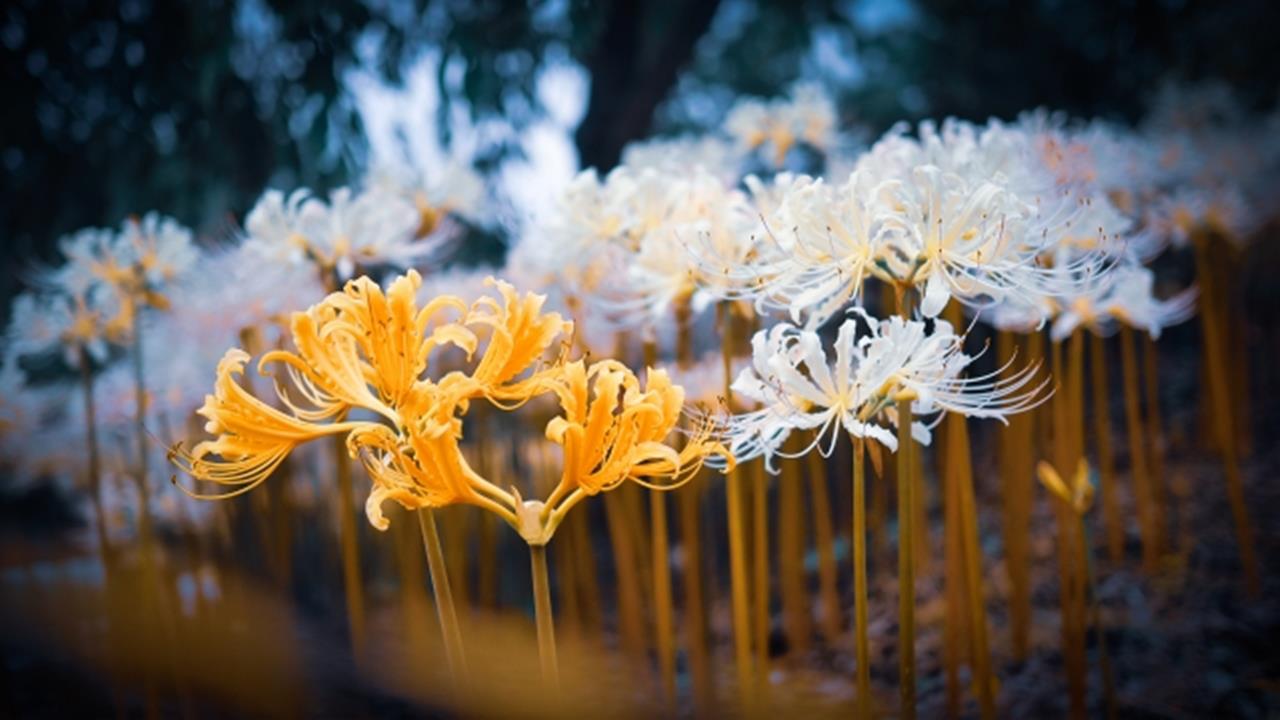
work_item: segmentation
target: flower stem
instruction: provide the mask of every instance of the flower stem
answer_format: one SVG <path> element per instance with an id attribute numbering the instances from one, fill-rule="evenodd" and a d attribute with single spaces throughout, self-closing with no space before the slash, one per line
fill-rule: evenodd
<path id="1" fill-rule="evenodd" d="M 666 498 L 660 490 L 649 490 L 654 583 L 655 631 L 664 707 L 670 709 L 674 707 L 675 691 L 675 659 L 671 577 L 668 541 L 668 528 Z"/>
<path id="2" fill-rule="evenodd" d="M 872 713 L 869 667 L 870 661 L 867 603 L 868 599 L 867 576 L 867 533 L 864 453 L 865 449 L 865 439 L 852 435 L 853 447 L 852 497 L 853 511 L 852 545 L 854 569 L 856 669 L 857 675 L 857 717 L 861 720 L 870 720 Z"/>
<path id="3" fill-rule="evenodd" d="M 788 652 L 801 657 L 808 650 L 811 638 L 810 614 L 811 607 L 806 590 L 801 526 L 803 481 L 801 459 L 788 458 L 781 461 L 781 475 L 778 488 L 778 571 L 785 629 L 788 641 Z M 792 433 L 784 445 L 784 452 L 795 454 L 805 445 L 799 433 Z"/>
<path id="4" fill-rule="evenodd" d="M 1229 382 L 1225 376 L 1222 354 L 1225 348 L 1219 316 L 1214 299 L 1220 291 L 1214 278 L 1213 265 L 1208 254 L 1210 237 L 1204 232 L 1199 232 L 1192 238 L 1195 250 L 1197 278 L 1206 301 L 1201 313 L 1206 372 L 1209 386 L 1208 391 L 1220 451 L 1222 455 L 1228 500 L 1235 522 L 1238 546 L 1246 590 L 1251 595 L 1256 596 L 1260 590 L 1252 525 L 1239 472 L 1236 438 L 1234 434 Z"/>
<path id="5" fill-rule="evenodd" d="M 683 584 L 684 594 L 686 641 L 690 671 L 696 706 L 700 714 L 710 713 L 716 703 L 716 676 L 711 667 L 711 655 L 707 638 L 708 623 L 703 576 L 704 566 L 711 560 L 701 552 L 702 533 L 701 506 L 704 486 L 695 483 L 676 493 L 676 502 L 685 556 Z M 676 306 L 677 337 L 676 342 L 676 359 L 681 368 L 689 368 L 693 363 L 693 344 L 692 310 L 690 299 L 685 297 Z M 731 326 L 725 333 L 725 352 L 731 352 L 733 338 Z M 727 478 L 731 488 L 738 478 L 736 474 Z"/>
<path id="6" fill-rule="evenodd" d="M 811 452 L 806 456 L 813 523 L 814 538 L 818 563 L 819 581 L 819 592 L 823 614 L 822 631 L 829 643 L 834 643 L 840 633 L 842 616 L 837 583 L 838 574 L 835 559 L 834 544 L 835 540 L 826 464 L 819 453 Z"/>
<path id="7" fill-rule="evenodd" d="M 1069 717 L 1084 718 L 1086 711 L 1086 670 L 1083 639 L 1084 629 L 1079 626 L 1078 589 L 1081 580 L 1077 572 L 1081 539 L 1075 537 L 1077 528 L 1073 508 L 1064 500 L 1054 497 L 1053 504 L 1058 532 L 1058 546 L 1062 650 L 1068 683 Z M 1064 361 L 1062 343 L 1054 340 L 1051 348 L 1053 375 L 1059 383 L 1053 399 L 1053 415 L 1054 465 L 1059 468 L 1074 468 L 1076 456 L 1072 455 L 1075 432 L 1071 429 L 1074 387 L 1072 381 L 1074 374 Z M 1080 336 L 1078 332 L 1071 338 L 1074 346 Z"/>
<path id="8" fill-rule="evenodd" d="M 769 594 L 769 565 L 768 542 L 769 535 L 767 475 L 762 460 L 747 465 L 752 479 L 753 587 L 754 604 L 751 606 L 754 644 L 754 658 L 758 699 L 758 704 L 766 702 L 765 694 L 768 688 Z"/>
<path id="9" fill-rule="evenodd" d="M 973 654 L 973 667 L 981 717 L 987 719 L 996 717 L 995 694 L 995 683 L 990 664 L 981 564 L 981 553 L 978 534 L 976 502 L 974 496 L 970 446 L 966 419 L 955 415 L 955 421 L 948 431 L 948 440 L 956 466 L 957 496 L 959 506 L 961 545 L 966 573 L 967 606 L 969 617 Z"/>
<path id="10" fill-rule="evenodd" d="M 670 713 L 674 708 L 675 694 L 675 661 L 674 630 L 667 505 L 665 495 L 662 491 L 650 489 L 647 493 L 649 497 L 655 629 L 659 671 L 661 683 L 663 707 Z M 648 338 L 643 345 L 643 361 L 647 373 L 657 365 L 657 349 L 655 340 Z"/>
<path id="11" fill-rule="evenodd" d="M 1142 379 L 1144 387 L 1144 399 L 1147 410 L 1147 452 L 1151 462 L 1151 490 L 1156 507 L 1156 517 L 1167 520 L 1168 491 L 1164 465 L 1164 421 L 1160 413 L 1160 373 L 1156 355 L 1156 340 L 1144 332 L 1142 346 Z M 1161 531 L 1166 528 L 1162 524 Z"/>
<path id="12" fill-rule="evenodd" d="M 433 511 L 429 509 L 420 509 L 417 514 L 423 543 L 428 562 L 429 573 L 449 671 L 455 685 L 465 684 L 467 677 L 465 655 L 444 556 Z"/>
<path id="13" fill-rule="evenodd" d="M 97 437 L 94 382 L 90 356 L 85 349 L 80 349 L 80 364 L 84 402 L 86 429 L 86 443 L 88 455 L 88 480 L 101 561 L 103 566 L 104 578 L 109 578 L 109 568 L 111 557 L 111 550 L 107 533 L 105 512 L 102 504 L 100 452 Z"/>
<path id="14" fill-rule="evenodd" d="M 339 523 L 345 598 L 347 609 L 352 652 L 357 664 L 363 661 L 365 633 L 362 583 L 358 548 L 355 509 L 352 494 L 352 478 L 350 462 L 343 439 L 341 435 L 333 437 L 333 445 L 339 497 Z"/>
<path id="15" fill-rule="evenodd" d="M 631 535 L 629 531 L 624 497 L 621 488 L 617 492 L 605 493 L 603 498 L 609 535 L 613 552 L 613 562 L 617 585 L 616 594 L 618 605 L 618 625 L 623 647 L 627 650 L 631 657 L 639 661 L 647 652 L 640 598 L 642 587 L 637 566 L 635 550 L 631 542 Z"/>
<path id="16" fill-rule="evenodd" d="M 1008 596 L 1012 649 L 1014 658 L 1021 660 L 1026 658 L 1029 646 L 1030 622 L 1029 555 L 1027 549 L 1029 523 L 1034 495 L 1034 486 L 1032 482 L 1032 457 L 1034 441 L 1035 411 L 1015 415 L 1009 419 L 1009 424 L 998 429 L 1000 444 L 1006 464 L 1001 473 L 1002 508 L 1003 512 L 1002 527 L 1005 546 L 1005 559 L 1010 585 Z M 1028 364 L 1034 365 L 1038 361 L 1039 347 L 1039 335 L 1028 334 L 1021 339 L 1026 351 Z M 1008 339 L 1009 347 L 997 357 L 1002 366 L 1014 357 L 1016 339 L 1011 334 Z"/>
<path id="17" fill-rule="evenodd" d="M 1115 720 L 1118 712 L 1114 676 L 1109 652 L 1106 641 L 1106 633 L 1101 614 L 1101 605 L 1098 598 L 1096 574 L 1096 569 L 1090 548 L 1084 514 L 1080 513 L 1078 517 L 1078 536 L 1084 540 L 1082 556 L 1088 585 L 1089 603 L 1093 624 L 1098 646 L 1099 664 L 1103 682 L 1106 716 L 1108 720 Z"/>
<path id="18" fill-rule="evenodd" d="M 913 720 L 916 716 L 915 656 L 915 565 L 916 559 L 915 536 L 916 498 L 914 472 L 914 441 L 912 434 L 913 405 L 911 400 L 905 399 L 897 402 L 898 445 L 897 462 L 898 513 L 899 625 L 899 685 L 902 720 Z M 899 316 L 905 320 L 909 318 L 911 313 L 908 287 L 896 285 L 896 303 Z"/>
<path id="19" fill-rule="evenodd" d="M 1124 531 L 1114 474 L 1114 460 L 1111 442 L 1108 378 L 1106 362 L 1105 339 L 1098 334 L 1092 334 L 1090 345 L 1095 435 L 1101 492 L 1102 509 L 1109 557 L 1113 564 L 1118 565 L 1123 562 Z"/>
<path id="20" fill-rule="evenodd" d="M 1143 568 L 1150 573 L 1157 571 L 1160 554 L 1159 521 L 1156 517 L 1148 471 L 1145 438 L 1140 407 L 1140 391 L 1133 329 L 1123 325 L 1120 330 L 1120 341 L 1124 386 L 1123 390 L 1134 490 L 1143 544 Z"/>
<path id="21" fill-rule="evenodd" d="M 543 681 L 549 685 L 552 691 L 558 693 L 560 685 L 557 653 L 554 632 L 554 621 L 551 600 L 545 545 L 535 545 L 529 544 L 539 656 Z"/>
<path id="22" fill-rule="evenodd" d="M 737 469 L 730 472 L 726 480 L 728 526 L 730 557 L 731 609 L 735 663 L 739 688 L 739 696 L 745 706 L 749 705 L 753 686 L 753 673 L 750 641 L 750 625 L 742 500 L 741 475 Z M 731 405 L 731 369 L 734 341 L 731 313 L 725 303 L 717 306 L 722 338 L 725 401 Z"/>
<path id="23" fill-rule="evenodd" d="M 900 400 L 897 406 L 899 447 L 897 456 L 898 522 L 899 547 L 898 551 L 899 613 L 899 673 L 901 716 L 906 720 L 915 719 L 915 665 L 914 661 L 915 599 L 915 548 L 914 507 L 915 495 L 910 448 L 914 441 L 911 435 L 912 405 L 911 400 Z"/>

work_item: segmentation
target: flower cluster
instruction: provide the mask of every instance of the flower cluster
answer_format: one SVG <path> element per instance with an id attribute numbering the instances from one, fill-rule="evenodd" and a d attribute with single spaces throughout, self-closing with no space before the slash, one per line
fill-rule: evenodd
<path id="1" fill-rule="evenodd" d="M 444 209 L 434 207 L 421 198 L 408 197 L 398 188 L 375 185 L 363 191 L 341 188 L 331 193 L 327 202 L 310 194 L 308 190 L 298 190 L 288 195 L 276 190 L 268 190 L 249 214 L 245 223 L 250 240 L 265 255 L 287 262 L 307 261 L 316 267 L 326 281 L 350 279 L 359 269 L 374 266 L 390 266 L 403 269 L 438 257 L 453 234 L 440 228 Z"/>
<path id="2" fill-rule="evenodd" d="M 1008 416 L 1031 408 L 1044 400 L 1047 380 L 1035 383 L 1038 367 L 1032 366 L 1006 376 L 1003 367 L 992 373 L 965 378 L 962 374 L 976 358 L 963 353 L 963 340 L 946 321 L 934 321 L 931 331 L 923 321 L 894 318 L 878 322 L 860 311 L 840 324 L 830 358 L 818 333 L 783 322 L 757 333 L 752 339 L 753 361 L 733 382 L 733 391 L 760 407 L 733 417 L 724 433 L 734 457 L 741 461 L 762 455 L 771 468 L 775 456 L 791 457 L 779 449 L 793 430 L 817 430 L 812 441 L 799 454 L 815 449 L 830 455 L 841 429 L 853 436 L 873 439 L 896 451 L 898 438 L 881 422 L 897 427 L 897 402 L 910 401 L 913 412 L 912 438 L 925 445 L 931 441 L 931 429 L 946 412 L 1003 420 Z"/>
<path id="3" fill-rule="evenodd" d="M 99 363 L 105 361 L 109 344 L 126 342 L 133 334 L 140 307 L 168 308 L 167 292 L 192 268 L 198 255 L 188 231 L 173 220 L 151 213 L 140 219 L 128 218 L 119 230 L 89 228 L 60 239 L 59 248 L 65 262 L 57 267 L 39 270 L 35 289 L 16 299 L 8 342 L 11 354 L 24 357 L 61 349 L 69 366 L 80 366 L 82 353 Z"/>
<path id="4" fill-rule="evenodd" d="M 327 435 L 345 435 L 348 452 L 362 462 L 374 484 L 366 508 L 371 524 L 385 530 L 384 502 L 392 499 L 408 509 L 435 508 L 457 503 L 475 504 L 499 515 L 535 545 L 547 542 L 568 510 L 581 499 L 608 490 L 629 479 L 653 487 L 675 487 L 691 477 L 712 454 L 731 462 L 725 449 L 711 439 L 706 425 L 692 431 L 679 451 L 664 444 L 681 416 L 685 394 L 660 371 L 651 372 L 643 386 L 629 369 L 613 360 L 585 363 L 546 355 L 573 327 L 558 314 L 542 312 L 543 296 L 518 294 L 508 283 L 490 281 L 499 293 L 466 304 L 456 297 L 441 296 L 419 306 L 415 298 L 422 279 L 413 271 L 396 279 L 385 293 L 367 277 L 358 278 L 307 311 L 295 313 L 290 323 L 294 349 L 269 352 L 258 361 L 259 372 L 277 365 L 276 407 L 254 396 L 237 381 L 250 357 L 240 349 L 229 350 L 219 365 L 215 390 L 199 411 L 214 437 L 174 456 L 191 477 L 228 488 L 203 497 L 230 497 L 258 486 L 298 445 Z M 554 395 L 562 412 L 546 424 L 546 437 L 565 450 L 562 479 L 545 501 L 523 500 L 517 488 L 505 489 L 477 474 L 460 451 L 464 420 L 473 402 L 483 400 L 502 410 L 513 409 L 540 395 Z M 433 355 L 450 347 L 462 352 L 472 366 L 433 377 Z"/>
<path id="5" fill-rule="evenodd" d="M 738 101 L 729 112 L 725 121 L 725 130 L 741 146 L 751 151 L 764 147 L 772 150 L 772 163 L 781 166 L 791 148 L 802 143 L 821 151 L 827 150 L 833 142 L 837 117 L 834 103 L 820 86 L 802 83 L 794 86 L 787 97 L 768 100 L 749 98 Z"/>

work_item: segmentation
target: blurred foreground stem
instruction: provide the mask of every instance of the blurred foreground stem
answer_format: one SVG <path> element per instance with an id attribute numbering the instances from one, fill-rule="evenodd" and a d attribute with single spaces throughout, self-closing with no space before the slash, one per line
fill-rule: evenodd
<path id="1" fill-rule="evenodd" d="M 545 545 L 529 544 L 530 553 L 539 657 L 543 681 L 548 684 L 553 692 L 558 692 L 560 687 L 557 653 L 554 632 L 554 623 L 550 591 Z"/>
<path id="2" fill-rule="evenodd" d="M 432 589 L 450 673 L 455 684 L 465 683 L 467 674 L 465 657 L 460 630 L 453 599 L 443 552 L 433 511 L 423 508 L 417 512 L 424 547 L 427 557 Z"/>

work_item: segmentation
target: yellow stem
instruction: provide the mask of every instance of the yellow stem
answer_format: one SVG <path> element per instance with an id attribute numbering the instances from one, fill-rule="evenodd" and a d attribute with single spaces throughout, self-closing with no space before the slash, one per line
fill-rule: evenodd
<path id="1" fill-rule="evenodd" d="M 914 641 L 915 619 L 915 591 L 914 572 L 915 568 L 914 487 L 910 449 L 914 442 L 911 435 L 912 405 L 910 400 L 898 401 L 898 465 L 897 469 L 899 542 L 898 557 L 899 573 L 899 673 L 901 716 L 906 720 L 915 719 L 915 657 Z"/>
<path id="2" fill-rule="evenodd" d="M 853 512 L 852 544 L 854 571 L 855 614 L 855 640 L 857 683 L 857 717 L 861 720 L 870 720 L 872 713 L 870 682 L 870 660 L 867 604 L 868 600 L 867 579 L 866 504 L 864 451 L 865 439 L 853 435 L 853 488 L 852 492 Z"/>
<path id="3" fill-rule="evenodd" d="M 906 399 L 897 402 L 898 442 L 897 466 L 899 545 L 898 553 L 899 579 L 899 673 L 901 716 L 904 720 L 914 720 L 916 715 L 915 658 L 915 532 L 916 500 L 913 457 L 914 441 L 911 431 L 913 413 L 912 400 Z M 901 284 L 895 287 L 898 314 L 905 320 L 910 316 L 908 289 Z"/>
<path id="4" fill-rule="evenodd" d="M 1084 718 L 1086 682 L 1082 628 L 1078 627 L 1077 596 L 1076 592 L 1078 547 L 1075 536 L 1076 526 L 1073 509 L 1063 499 L 1052 498 L 1058 530 L 1058 552 L 1061 612 L 1062 616 L 1061 630 L 1064 667 L 1067 675 L 1070 717 Z M 1074 375 L 1064 362 L 1061 342 L 1053 341 L 1051 354 L 1054 377 L 1058 379 L 1058 387 L 1053 400 L 1053 419 L 1052 426 L 1055 454 L 1054 465 L 1058 468 L 1074 468 L 1073 445 L 1075 434 L 1071 427 L 1071 413 L 1074 405 L 1072 379 Z M 1061 475 L 1068 476 L 1067 472 L 1059 471 Z"/>
<path id="5" fill-rule="evenodd" d="M 715 690 L 707 639 L 706 606 L 702 576 L 704 563 L 710 561 L 700 551 L 701 535 L 700 503 L 703 489 L 695 484 L 677 495 L 677 505 L 686 560 L 684 568 L 684 600 L 686 616 L 686 643 L 696 706 L 704 713 L 714 706 Z M 693 337 L 691 296 L 685 295 L 677 300 L 674 307 L 675 320 L 677 328 L 675 353 L 678 366 L 688 369 L 693 363 L 694 342 Z M 725 352 L 731 352 L 732 342 L 731 327 L 725 327 Z"/>
<path id="6" fill-rule="evenodd" d="M 1008 599 L 1012 649 L 1014 657 L 1020 660 L 1025 659 L 1029 644 L 1030 614 L 1030 595 L 1027 581 L 1028 563 L 1026 544 L 1032 501 L 1032 492 L 1029 445 L 1033 442 L 1034 417 L 1031 413 L 1021 413 L 1010 418 L 1008 426 L 1001 426 L 998 431 L 1005 464 L 1001 474 L 1002 492 L 1002 527 L 1005 549 L 1005 559 L 1010 587 Z M 1014 357 L 1014 338 L 1011 333 L 1008 340 L 1010 347 L 1000 354 L 999 361 L 1002 365 Z M 1031 337 L 1026 335 L 1027 363 L 1034 364 L 1035 360 L 1030 351 Z"/>
<path id="7" fill-rule="evenodd" d="M 1209 238 L 1203 231 L 1193 237 L 1196 259 L 1197 275 L 1202 294 L 1210 303 L 1201 312 L 1206 375 L 1216 435 L 1223 462 L 1229 503 L 1235 522 L 1238 547 L 1246 591 L 1255 596 L 1260 590 L 1252 524 L 1245 499 L 1243 483 L 1240 477 L 1236 441 L 1234 433 L 1229 384 L 1224 374 L 1224 362 L 1222 355 L 1225 349 L 1219 315 L 1214 310 L 1212 300 L 1220 290 L 1214 277 L 1213 264 L 1208 255 Z"/>
<path id="8" fill-rule="evenodd" d="M 675 696 L 675 652 L 673 640 L 672 595 L 668 542 L 667 509 L 663 492 L 652 490 L 649 493 L 654 581 L 655 625 L 659 665 L 664 705 L 669 709 L 673 707 Z"/>
<path id="9" fill-rule="evenodd" d="M 981 715 L 984 719 L 994 718 L 996 713 L 995 700 L 995 682 L 990 665 L 985 608 L 985 596 L 982 583 L 981 558 L 971 464 L 969 440 L 966 419 L 955 415 L 956 421 L 948 431 L 948 440 L 954 459 L 958 466 L 955 474 L 961 524 L 960 531 L 966 577 L 967 602 L 974 659 L 974 672 Z"/>
<path id="10" fill-rule="evenodd" d="M 778 490 L 778 555 L 779 577 L 784 621 L 790 654 L 804 654 L 809 647 L 811 630 L 809 622 L 810 607 L 806 590 L 803 563 L 803 547 L 800 527 L 802 484 L 802 469 L 800 459 L 783 459 Z M 784 446 L 790 454 L 796 452 L 805 442 L 794 432 Z"/>
<path id="11" fill-rule="evenodd" d="M 668 514 L 664 492 L 650 489 L 648 493 L 650 510 L 650 532 L 652 548 L 652 565 L 656 644 L 664 707 L 669 712 L 674 708 L 675 694 L 675 657 L 673 607 L 668 530 Z M 654 339 L 646 339 L 643 345 L 643 361 L 646 371 L 657 366 L 657 347 Z"/>
<path id="12" fill-rule="evenodd" d="M 1133 330 L 1127 326 L 1122 326 L 1120 332 L 1122 371 L 1124 379 L 1123 393 L 1124 397 L 1133 483 L 1143 547 L 1143 566 L 1147 572 L 1154 573 L 1158 568 L 1160 554 L 1159 521 L 1155 515 L 1147 462 L 1139 395 L 1140 390 Z"/>
<path id="13" fill-rule="evenodd" d="M 680 514 L 681 532 L 685 553 L 684 593 L 685 597 L 687 643 L 692 681 L 698 707 L 704 711 L 715 706 L 714 675 L 711 668 L 710 653 L 707 643 L 707 625 L 702 574 L 703 563 L 705 559 L 701 550 L 701 537 L 699 513 L 700 486 L 694 485 L 677 492 L 678 510 Z"/>
<path id="14" fill-rule="evenodd" d="M 603 498 L 613 553 L 613 563 L 616 579 L 616 598 L 618 606 L 619 630 L 623 647 L 627 649 L 632 658 L 642 658 L 647 650 L 644 634 L 644 622 L 639 602 L 642 591 L 634 549 L 631 543 L 631 536 L 627 528 L 626 510 L 623 497 L 619 492 L 605 493 Z"/>
<path id="15" fill-rule="evenodd" d="M 417 512 L 421 535 L 428 562 L 429 574 L 449 671 L 455 685 L 465 685 L 467 678 L 466 659 L 458 620 L 449 581 L 449 577 L 433 510 L 423 509 Z"/>
<path id="16" fill-rule="evenodd" d="M 965 611 L 965 576 L 963 571 L 964 557 L 962 542 L 959 536 L 960 524 L 959 518 L 960 506 L 957 496 L 956 464 L 952 460 L 951 446 L 955 417 L 947 417 L 939 437 L 944 461 L 941 477 L 944 489 L 944 590 L 945 606 L 943 642 L 943 653 L 945 684 L 946 714 L 949 718 L 959 717 L 961 701 L 959 670 L 967 643 Z"/>
<path id="17" fill-rule="evenodd" d="M 1115 483 L 1109 407 L 1110 399 L 1104 337 L 1092 333 L 1090 345 L 1095 437 L 1101 492 L 1102 509 L 1106 532 L 1108 552 L 1112 564 L 1118 565 L 1123 562 L 1124 530 L 1117 490 Z"/>
<path id="18" fill-rule="evenodd" d="M 768 686 L 769 605 L 768 500 L 767 475 L 762 461 L 754 461 L 747 466 L 752 478 L 753 584 L 754 603 L 751 607 L 753 623 L 752 634 L 754 638 L 754 659 L 760 704 L 765 701 L 764 692 Z"/>
<path id="19" fill-rule="evenodd" d="M 735 469 L 728 474 L 726 481 L 728 526 L 730 559 L 731 609 L 734 653 L 740 699 L 745 707 L 749 707 L 753 686 L 753 670 L 752 666 L 748 588 L 741 486 L 742 479 L 739 471 Z M 733 324 L 729 307 L 723 303 L 717 306 L 720 327 L 723 364 L 725 401 L 732 407 L 731 378 L 731 366 L 734 344 Z"/>
<path id="20" fill-rule="evenodd" d="M 361 573 L 357 542 L 356 512 L 352 495 L 352 478 L 350 462 L 343 438 L 335 435 L 332 440 L 337 474 L 339 502 L 339 522 L 345 597 L 348 617 L 351 647 L 356 663 L 362 662 L 364 654 L 365 627 Z"/>
<path id="21" fill-rule="evenodd" d="M 490 513 L 486 512 L 481 514 L 481 524 L 478 551 L 480 559 L 477 598 L 477 606 L 492 610 L 497 610 L 498 584 L 498 518 Z M 577 547 L 585 547 L 580 542 Z"/>
<path id="22" fill-rule="evenodd" d="M 810 452 L 807 456 L 809 485 L 819 577 L 819 590 L 823 611 L 822 631 L 829 643 L 833 643 L 840 634 L 842 616 L 837 583 L 838 573 L 836 565 L 834 547 L 835 537 L 827 477 L 826 465 L 818 452 Z"/>
<path id="23" fill-rule="evenodd" d="M 553 693 L 558 693 L 560 686 L 557 653 L 554 632 L 554 622 L 551 599 L 545 545 L 535 545 L 529 544 L 539 656 L 543 682 L 547 684 Z"/>
<path id="24" fill-rule="evenodd" d="M 584 625 L 595 630 L 596 637 L 603 634 L 600 588 L 597 576 L 596 558 L 588 532 L 587 515 L 584 511 L 568 516 L 566 521 L 569 537 L 573 539 L 574 545 L 577 550 L 575 554 L 582 598 L 581 604 L 584 616 Z"/>
<path id="25" fill-rule="evenodd" d="M 1157 348 L 1155 340 L 1148 334 L 1144 334 L 1143 361 L 1143 375 L 1145 395 L 1146 416 L 1148 420 L 1148 433 L 1147 442 L 1152 478 L 1153 497 L 1157 510 L 1156 517 L 1167 518 L 1167 480 L 1164 459 L 1164 433 L 1159 394 L 1159 382 Z"/>

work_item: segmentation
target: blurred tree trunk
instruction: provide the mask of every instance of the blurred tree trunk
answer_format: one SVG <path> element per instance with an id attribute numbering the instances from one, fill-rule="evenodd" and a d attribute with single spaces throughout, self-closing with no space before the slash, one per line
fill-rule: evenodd
<path id="1" fill-rule="evenodd" d="M 673 87 L 679 72 L 692 57 L 697 42 L 707 30 L 719 4 L 719 0 L 694 0 L 672 4 L 656 17 L 637 0 L 616 0 L 608 3 L 597 40 L 586 62 L 592 83 L 588 109 L 575 137 L 583 167 L 595 167 L 607 170 L 617 164 L 625 143 L 648 136 L 655 109 Z"/>

